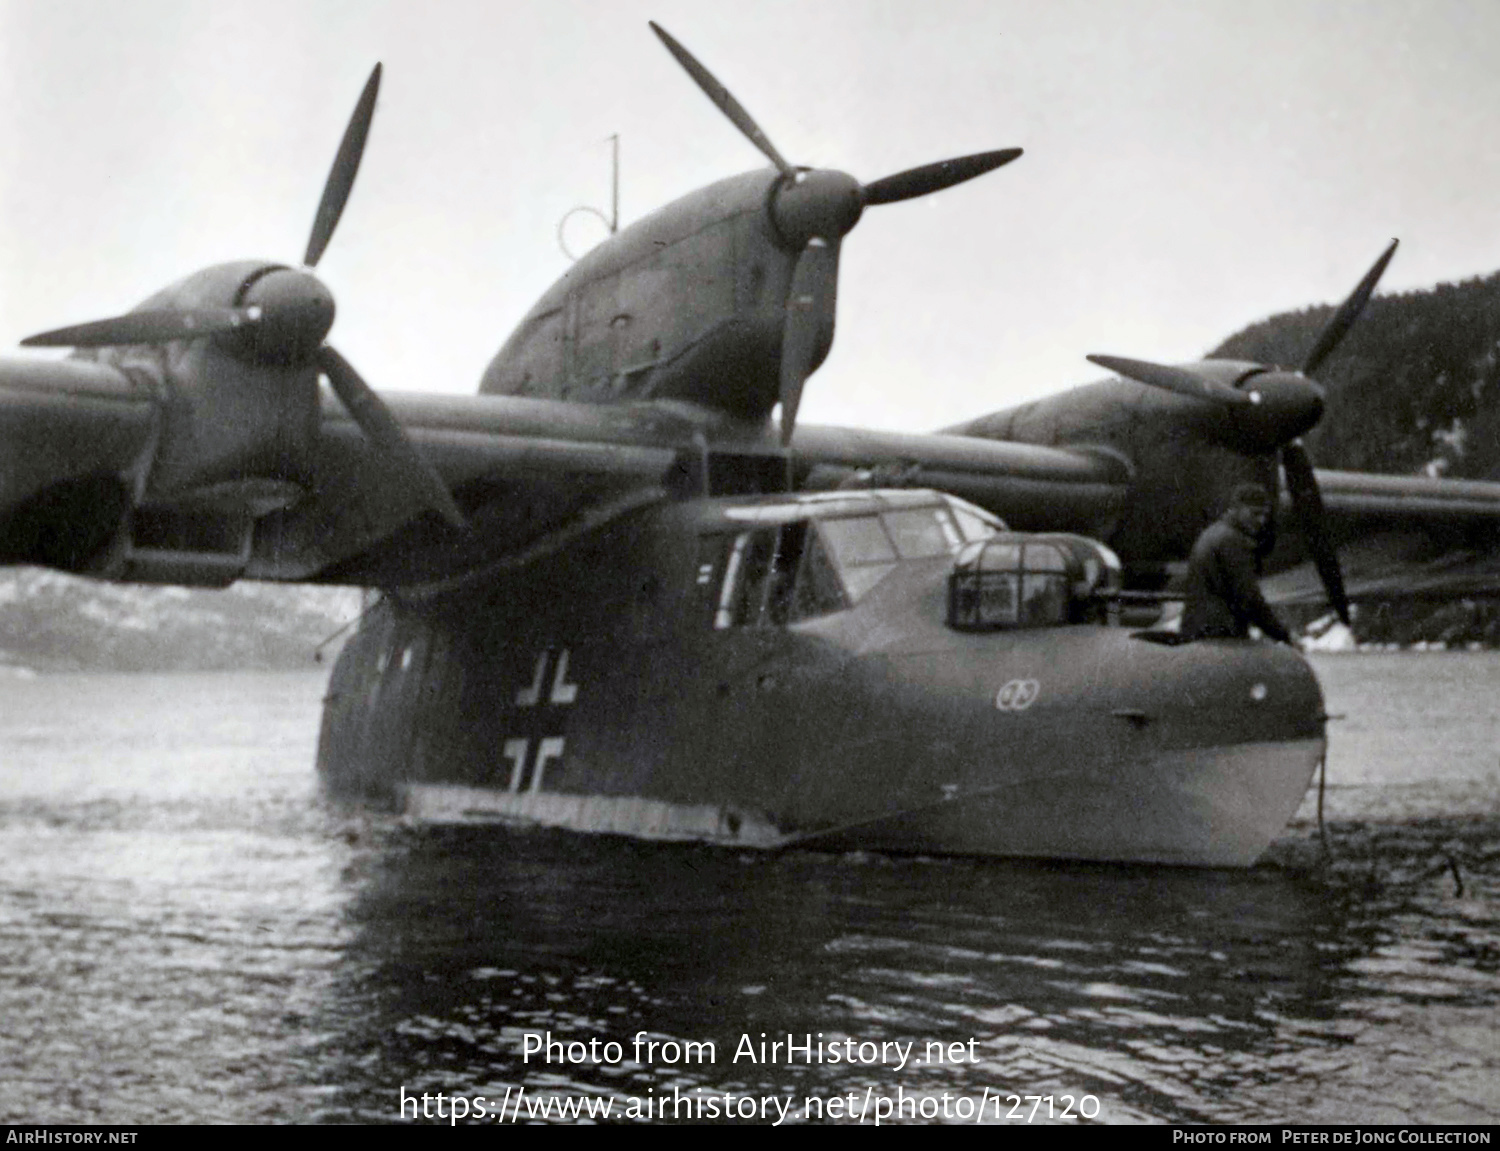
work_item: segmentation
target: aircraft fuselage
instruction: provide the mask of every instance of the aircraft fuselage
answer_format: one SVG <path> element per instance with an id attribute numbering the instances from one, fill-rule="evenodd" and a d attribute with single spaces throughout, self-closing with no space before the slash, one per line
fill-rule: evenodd
<path id="1" fill-rule="evenodd" d="M 393 801 L 418 820 L 514 823 L 755 847 L 809 846 L 954 854 L 1009 855 L 1233 866 L 1250 865 L 1296 810 L 1324 748 L 1322 696 L 1307 664 L 1289 648 L 1240 641 L 1162 646 L 1100 621 L 970 632 L 949 626 L 953 539 L 975 531 L 952 497 L 907 491 L 680 501 L 635 511 L 574 545 L 442 602 L 416 606 L 389 597 L 343 652 L 330 688 L 318 761 L 331 791 Z"/>

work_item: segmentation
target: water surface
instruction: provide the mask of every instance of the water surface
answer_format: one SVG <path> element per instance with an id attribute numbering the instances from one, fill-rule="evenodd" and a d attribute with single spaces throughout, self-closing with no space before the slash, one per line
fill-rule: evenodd
<path id="1" fill-rule="evenodd" d="M 1335 720 L 1325 803 L 1333 863 L 1320 866 L 1312 795 L 1270 866 L 1242 872 L 795 853 L 771 856 L 545 832 L 421 830 L 324 806 L 312 774 L 322 673 L 43 677 L 6 681 L 0 732 L 0 1120 L 67 1122 L 395 1120 L 400 1093 L 543 1098 L 751 1097 L 790 1100 L 794 1118 L 808 1097 L 991 1099 L 1006 1095 L 1093 1097 L 1102 1121 L 1495 1122 L 1500 1115 L 1496 898 L 1500 860 L 1500 656 L 1452 654 L 1327 656 L 1316 660 Z M 915 1045 L 907 1064 L 732 1059 L 765 1036 Z M 554 1040 L 620 1044 L 619 1062 L 525 1061 L 525 1034 L 550 1033 Z M 663 1059 L 670 1040 L 715 1044 L 713 1063 Z M 964 1059 L 920 1063 L 929 1042 Z M 632 1058 L 639 1033 L 658 1044 L 654 1059 Z"/>

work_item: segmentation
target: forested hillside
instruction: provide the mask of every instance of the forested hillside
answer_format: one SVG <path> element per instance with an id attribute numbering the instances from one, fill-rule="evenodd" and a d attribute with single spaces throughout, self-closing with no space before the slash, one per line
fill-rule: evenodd
<path id="1" fill-rule="evenodd" d="M 1305 438 L 1315 465 L 1327 468 L 1500 480 L 1500 272 L 1490 276 L 1398 295 L 1377 297 L 1318 376 L 1328 391 L 1328 409 L 1319 426 Z M 1333 308 L 1322 306 L 1270 317 L 1228 338 L 1210 356 L 1298 367 Z"/>
<path id="2" fill-rule="evenodd" d="M 1310 454 L 1318 467 L 1401 474 L 1423 474 L 1453 478 L 1500 480 L 1500 272 L 1487 277 L 1374 299 L 1343 344 L 1317 375 L 1329 395 L 1323 421 L 1305 438 Z M 1360 642 L 1500 646 L 1500 607 L 1489 601 L 1464 601 L 1450 604 L 1415 603 L 1371 605 L 1356 611 L 1354 635 Z M 1298 367 L 1333 310 L 1327 305 L 1275 316 L 1250 326 L 1223 342 L 1210 356 Z M 1298 623 L 1306 623 L 1306 612 L 1292 614 Z"/>

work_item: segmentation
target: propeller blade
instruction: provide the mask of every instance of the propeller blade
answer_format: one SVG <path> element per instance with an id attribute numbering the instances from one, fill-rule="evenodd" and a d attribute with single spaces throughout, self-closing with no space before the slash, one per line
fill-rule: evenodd
<path id="1" fill-rule="evenodd" d="M 377 63 L 373 69 L 353 113 L 328 176 L 309 239 L 303 262 L 305 266 L 314 267 L 322 256 L 342 214 L 358 171 L 375 107 L 382 71 L 381 64 Z"/>
<path id="2" fill-rule="evenodd" d="M 862 187 L 864 203 L 870 205 L 893 203 L 929 194 L 975 178 L 1015 160 L 1024 153 L 1021 148 L 1011 148 L 942 161 L 911 169 L 875 181 Z"/>
<path id="3" fill-rule="evenodd" d="M 780 375 L 781 435 L 783 446 L 790 442 L 805 381 L 811 372 L 821 333 L 832 326 L 835 313 L 839 250 L 837 241 L 832 243 L 815 236 L 803 250 L 795 266 L 786 310 Z"/>
<path id="4" fill-rule="evenodd" d="M 1089 361 L 1119 375 L 1147 385 L 1190 397 L 1234 405 L 1248 405 L 1254 403 L 1251 395 L 1182 368 L 1119 357 L 1103 355 L 1087 355 Z"/>
<path id="5" fill-rule="evenodd" d="M 261 312 L 257 307 L 243 308 L 210 308 L 138 311 L 110 318 L 52 330 L 22 339 L 21 345 L 31 347 L 100 347 L 157 344 L 206 336 L 239 328 L 259 320 Z"/>
<path id="6" fill-rule="evenodd" d="M 746 110 L 720 82 L 683 46 L 660 26 L 651 20 L 650 26 L 661 41 L 710 99 L 759 150 L 770 159 L 786 178 L 795 179 L 795 169 L 783 158 Z"/>
<path id="7" fill-rule="evenodd" d="M 1356 321 L 1372 296 L 1376 286 L 1397 248 L 1399 240 L 1394 239 L 1325 326 L 1300 369 L 1304 375 L 1311 376 L 1339 344 Z"/>
<path id="8" fill-rule="evenodd" d="M 1310 459 L 1301 441 L 1295 440 L 1281 448 L 1281 458 L 1294 511 L 1331 604 L 1344 624 L 1350 625 L 1349 606 L 1338 557 L 1326 533 L 1323 504 Z"/>
<path id="9" fill-rule="evenodd" d="M 445 482 L 434 466 L 420 452 L 386 405 L 348 362 L 331 346 L 323 345 L 316 355 L 318 366 L 355 422 L 401 474 L 409 487 L 419 492 L 426 504 L 440 512 L 449 523 L 458 528 L 465 527 L 464 518 L 454 502 Z"/>

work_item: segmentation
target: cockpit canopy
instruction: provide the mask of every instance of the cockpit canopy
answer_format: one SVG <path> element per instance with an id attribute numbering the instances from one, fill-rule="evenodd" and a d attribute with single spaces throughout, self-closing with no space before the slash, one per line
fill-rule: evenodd
<path id="1" fill-rule="evenodd" d="M 1084 537 L 1067 534 L 1028 534 L 1003 532 L 965 546 L 959 551 L 949 578 L 948 626 L 971 631 L 1052 626 L 1069 623 L 1106 622 L 1123 580 L 1120 559 L 1105 545 Z"/>
<path id="2" fill-rule="evenodd" d="M 699 545 L 697 582 L 704 610 L 717 630 L 751 626 L 783 626 L 853 608 L 899 566 L 918 562 L 932 572 L 934 559 L 950 561 L 947 624 L 962 631 L 1037 627 L 1108 620 L 1122 582 L 1120 561 L 1107 546 L 1077 535 L 1014 533 L 993 515 L 946 493 L 907 489 L 799 494 L 720 506 Z"/>
<path id="3" fill-rule="evenodd" d="M 829 614 L 852 607 L 903 562 L 952 556 L 966 544 L 1005 530 L 1002 521 L 960 499 L 936 492 L 901 490 L 801 494 L 787 498 L 728 507 L 722 515 L 740 529 L 725 545 L 721 535 L 706 537 L 700 556 L 700 581 L 720 587 L 713 623 L 716 629 L 750 625 L 782 625 Z"/>

